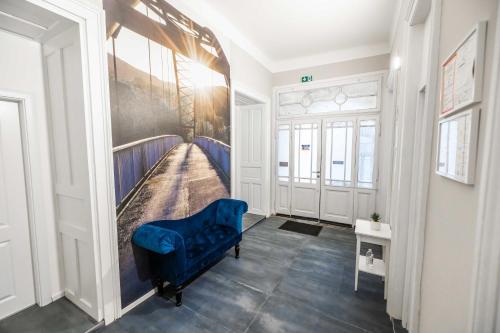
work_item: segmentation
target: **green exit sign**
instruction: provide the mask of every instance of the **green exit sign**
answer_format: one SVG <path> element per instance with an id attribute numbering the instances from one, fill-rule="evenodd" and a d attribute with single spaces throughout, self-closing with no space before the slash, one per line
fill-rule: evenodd
<path id="1" fill-rule="evenodd" d="M 312 75 L 306 75 L 301 77 L 301 81 L 302 83 L 311 82 L 313 79 Z"/>

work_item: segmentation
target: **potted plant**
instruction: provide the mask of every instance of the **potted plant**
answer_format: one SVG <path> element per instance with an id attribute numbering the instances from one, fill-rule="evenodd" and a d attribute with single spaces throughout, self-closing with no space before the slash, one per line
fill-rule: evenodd
<path id="1" fill-rule="evenodd" d="M 372 230 L 376 230 L 377 231 L 381 229 L 380 215 L 378 213 L 374 212 L 370 217 L 371 217 L 371 221 L 370 225 Z"/>

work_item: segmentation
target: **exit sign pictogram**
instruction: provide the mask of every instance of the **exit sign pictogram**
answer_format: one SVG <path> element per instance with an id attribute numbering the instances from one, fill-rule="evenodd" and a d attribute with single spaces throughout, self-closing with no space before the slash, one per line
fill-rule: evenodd
<path id="1" fill-rule="evenodd" d="M 307 76 L 302 76 L 301 81 L 302 83 L 311 82 L 313 79 L 312 75 L 305 75 Z"/>

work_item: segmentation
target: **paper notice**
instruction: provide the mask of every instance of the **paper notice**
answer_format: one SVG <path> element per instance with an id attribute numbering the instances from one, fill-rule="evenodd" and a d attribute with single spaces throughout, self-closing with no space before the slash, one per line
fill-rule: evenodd
<path id="1" fill-rule="evenodd" d="M 455 53 L 444 65 L 443 68 L 442 97 L 442 109 L 441 113 L 445 114 L 453 110 L 454 106 L 454 97 L 455 75 L 455 66 L 457 57 Z"/>
<path id="2" fill-rule="evenodd" d="M 469 104 L 474 101 L 475 67 L 475 62 L 477 46 L 477 32 L 468 38 L 465 42 L 448 60 L 443 66 L 442 70 L 443 75 L 442 88 L 442 101 L 441 114 L 443 115 L 456 110 Z"/>

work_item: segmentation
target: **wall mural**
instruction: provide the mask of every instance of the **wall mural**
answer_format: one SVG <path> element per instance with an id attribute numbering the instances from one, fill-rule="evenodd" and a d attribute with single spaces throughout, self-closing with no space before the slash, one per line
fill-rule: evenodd
<path id="1" fill-rule="evenodd" d="M 228 61 L 217 39 L 211 31 L 194 22 L 163 0 L 104 0 L 106 15 L 108 58 L 110 86 L 117 224 L 119 244 L 119 258 L 122 306 L 125 307 L 152 289 L 152 285 L 147 276 L 147 258 L 131 245 L 132 232 L 140 225 L 153 220 L 182 218 L 194 214 L 218 198 L 230 196 L 230 72 Z"/>

